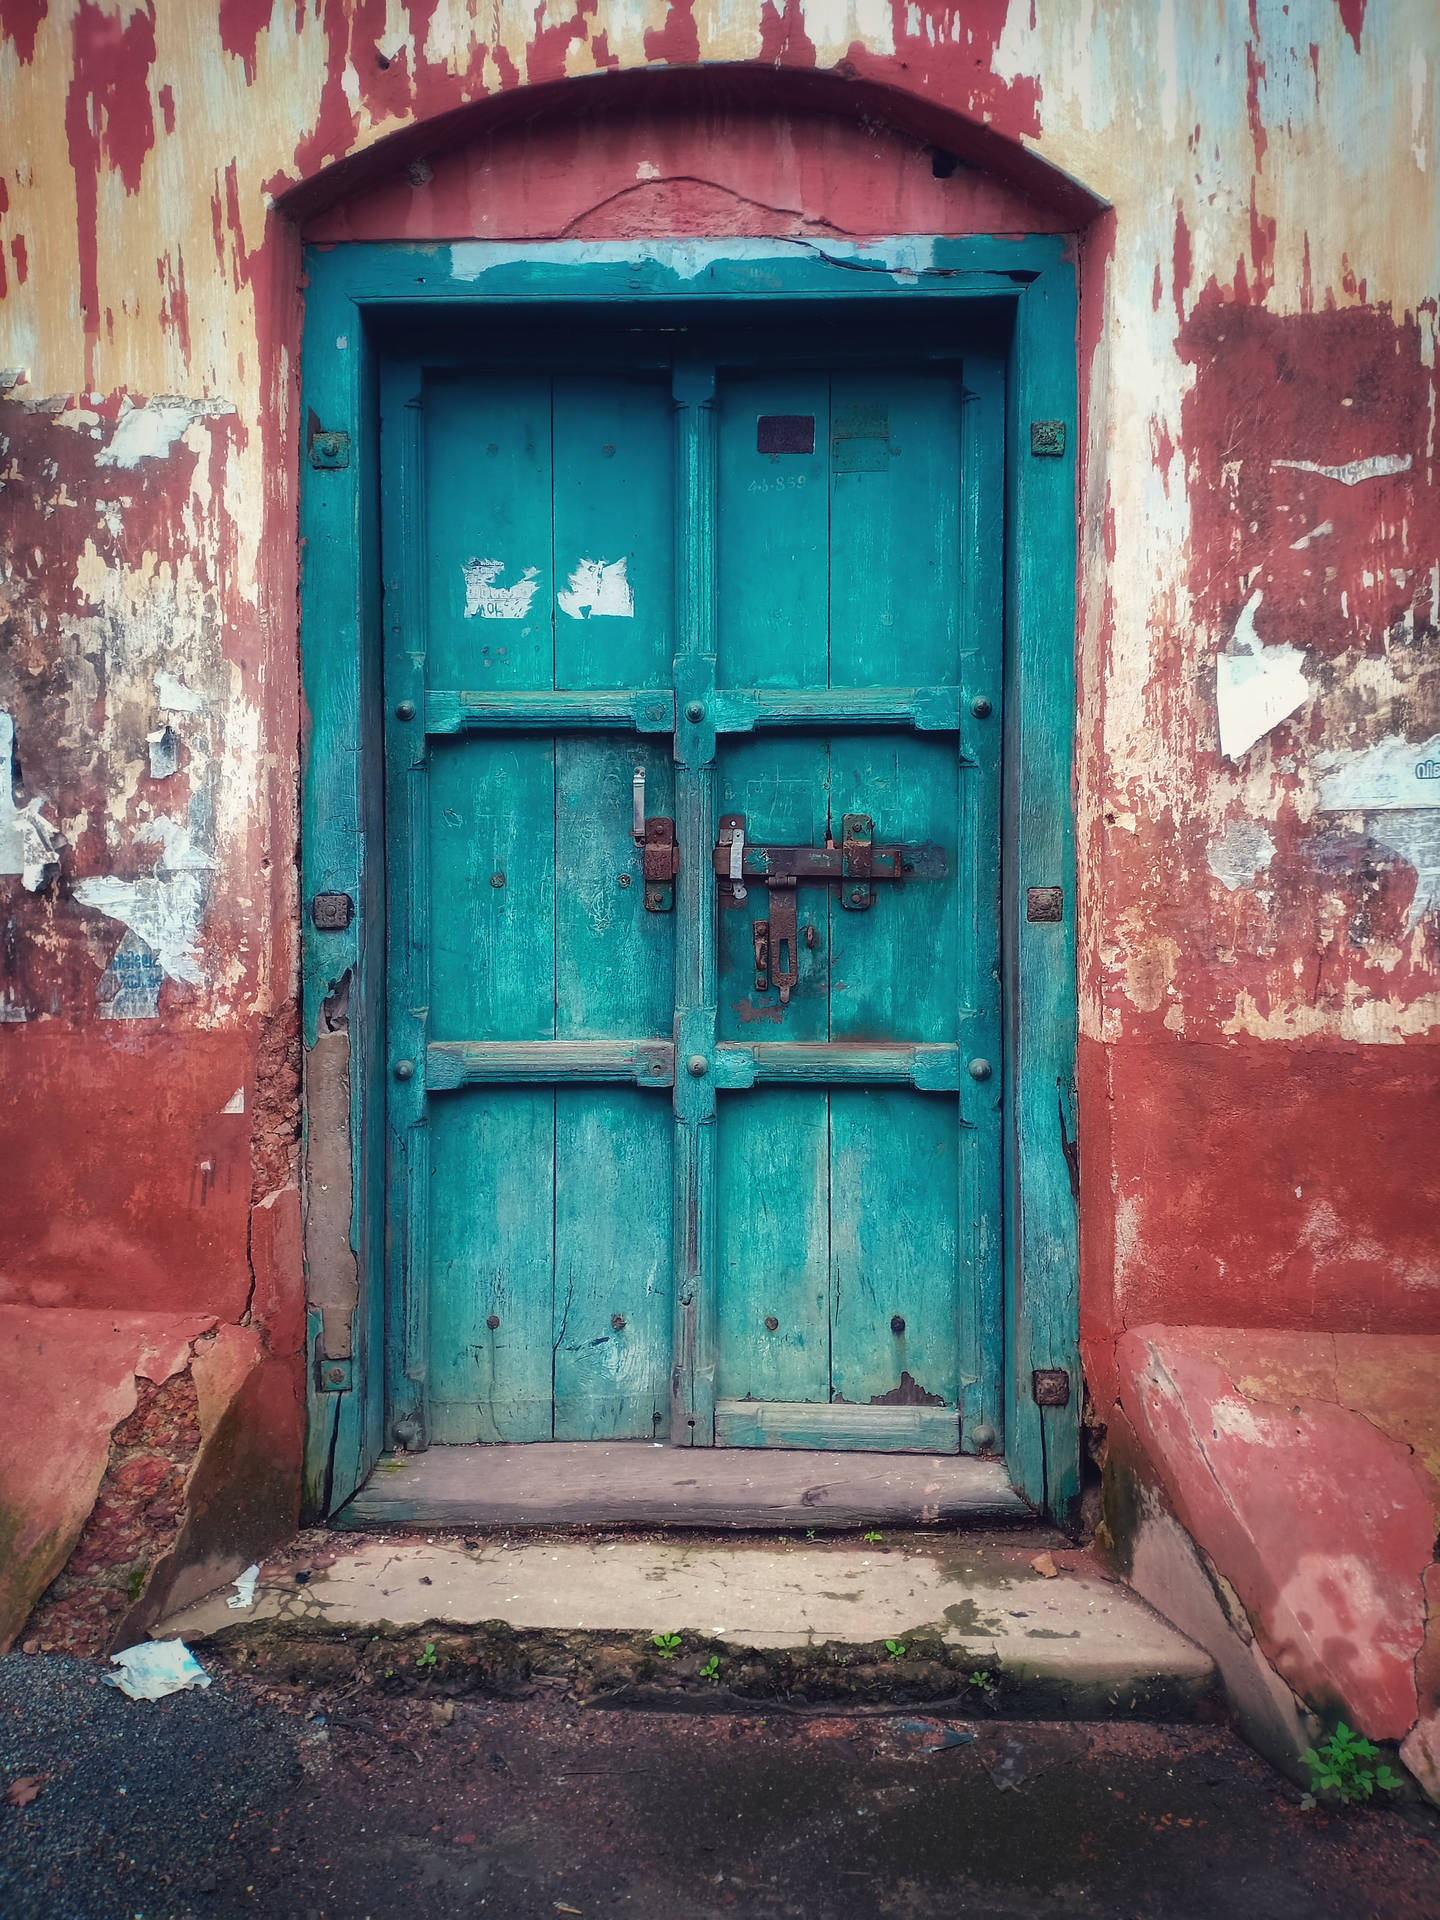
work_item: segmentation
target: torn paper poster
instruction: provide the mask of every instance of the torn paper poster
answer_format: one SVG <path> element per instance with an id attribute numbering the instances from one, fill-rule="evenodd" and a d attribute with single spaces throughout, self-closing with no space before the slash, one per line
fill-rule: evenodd
<path id="1" fill-rule="evenodd" d="M 557 593 L 557 602 L 563 612 L 577 620 L 592 616 L 634 617 L 633 594 L 627 579 L 627 561 L 622 557 L 614 562 L 582 558 L 570 575 L 568 588 Z"/>
<path id="2" fill-rule="evenodd" d="M 1407 919 L 1407 931 L 1412 931 L 1424 914 L 1440 906 L 1440 738 L 1440 733 L 1418 744 L 1394 736 L 1362 749 L 1327 751 L 1316 756 L 1320 812 L 1363 812 L 1367 837 L 1415 868 L 1416 884 Z"/>
<path id="3" fill-rule="evenodd" d="M 96 452 L 95 465 L 134 469 L 141 459 L 167 457 L 176 442 L 197 419 L 235 413 L 229 402 L 165 396 L 151 400 L 148 405 L 130 409 L 119 419 L 109 445 Z"/>
<path id="4" fill-rule="evenodd" d="M 182 1690 L 210 1687 L 211 1678 L 182 1641 L 152 1641 L 110 1656 L 116 1671 L 102 1674 L 104 1681 L 136 1700 L 156 1700 Z"/>
<path id="5" fill-rule="evenodd" d="M 1263 598 L 1258 589 L 1248 600 L 1236 621 L 1231 652 L 1218 657 L 1216 695 L 1221 753 L 1237 762 L 1257 741 L 1311 698 L 1311 688 L 1303 673 L 1304 652 L 1286 643 L 1265 645 L 1255 629 L 1255 614 Z"/>
<path id="6" fill-rule="evenodd" d="M 195 946 L 209 893 L 213 857 L 193 845 L 183 827 L 163 815 L 136 830 L 136 842 L 159 841 L 163 849 L 153 875 L 130 879 L 104 875 L 75 882 L 74 899 L 121 922 L 142 941 L 166 976 L 192 985 L 204 984 Z M 121 1015 L 111 1012 L 108 1017 L 144 1017 L 136 1014 Z"/>
<path id="7" fill-rule="evenodd" d="M 255 1605 L 256 1587 L 260 1570 L 258 1563 L 250 1566 L 234 1580 L 234 1593 L 227 1596 L 227 1607 L 234 1610 L 247 1610 Z"/>
<path id="8" fill-rule="evenodd" d="M 155 779 L 169 778 L 178 770 L 179 738 L 174 729 L 167 725 L 160 729 L 147 733 L 147 740 L 150 776 Z"/>
<path id="9" fill-rule="evenodd" d="M 199 714 L 204 710 L 205 700 L 203 695 L 187 687 L 175 676 L 164 669 L 157 669 L 153 676 L 158 704 L 163 711 L 179 713 Z"/>
<path id="10" fill-rule="evenodd" d="M 1365 817 L 1368 837 L 1407 863 L 1416 871 L 1416 885 L 1408 913 L 1406 931 L 1411 933 L 1425 913 L 1440 907 L 1440 813 L 1433 808 L 1378 811 Z"/>
<path id="11" fill-rule="evenodd" d="M 127 930 L 96 986 L 97 1012 L 102 1019 L 156 1019 L 159 1012 L 158 1002 L 164 972 L 152 949 L 133 930 Z"/>
<path id="12" fill-rule="evenodd" d="M 1393 736 L 1364 749 L 1325 751 L 1314 756 L 1319 785 L 1318 809 L 1328 812 L 1440 807 L 1440 733 L 1419 744 Z"/>
<path id="13" fill-rule="evenodd" d="M 1271 467 L 1312 473 L 1347 486 L 1355 486 L 1365 481 L 1409 471 L 1414 459 L 1410 453 L 1372 456 L 1338 465 L 1327 465 L 1307 460 L 1281 458 L 1271 461 Z"/>
<path id="14" fill-rule="evenodd" d="M 462 568 L 466 592 L 464 613 L 466 618 L 521 619 L 527 616 L 539 584 L 538 569 L 532 566 L 526 568 L 520 578 L 510 585 L 503 587 L 494 584 L 507 568 L 502 560 L 471 558 Z"/>
<path id="15" fill-rule="evenodd" d="M 14 727 L 12 714 L 0 708 L 0 875 L 20 875 L 23 887 L 32 892 L 39 890 L 58 870 L 61 841 L 58 828 L 41 817 L 46 803 L 44 796 L 35 796 L 22 807 L 16 807 L 14 796 Z"/>

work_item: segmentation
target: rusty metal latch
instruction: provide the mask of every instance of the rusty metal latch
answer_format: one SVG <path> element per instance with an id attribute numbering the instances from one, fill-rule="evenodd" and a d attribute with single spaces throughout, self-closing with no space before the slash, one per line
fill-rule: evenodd
<path id="1" fill-rule="evenodd" d="M 827 835 L 825 846 L 777 846 L 747 841 L 745 816 L 731 813 L 721 817 L 713 859 L 721 907 L 737 908 L 747 898 L 746 878 L 761 880 L 769 892 L 769 918 L 751 921 L 756 991 L 777 987 L 782 1006 L 787 1005 L 798 979 L 797 946 L 797 890 L 800 883 L 837 885 L 842 908 L 863 912 L 874 906 L 876 883 L 944 877 L 946 867 L 943 851 L 935 846 L 876 845 L 872 816 L 855 813 L 842 816 L 840 845 Z"/>
<path id="2" fill-rule="evenodd" d="M 664 914 L 673 910 L 675 881 L 679 858 L 673 819 L 663 816 L 647 817 L 645 796 L 646 778 L 644 767 L 635 767 L 632 784 L 632 837 L 641 851 L 645 911 Z"/>

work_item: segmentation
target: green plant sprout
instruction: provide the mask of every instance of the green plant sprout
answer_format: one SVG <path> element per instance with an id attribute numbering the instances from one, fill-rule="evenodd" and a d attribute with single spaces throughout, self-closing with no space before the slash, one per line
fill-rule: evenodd
<path id="1" fill-rule="evenodd" d="M 879 1531 L 867 1531 L 862 1536 L 863 1542 L 874 1544 L 882 1542 L 883 1536 Z"/>
<path id="2" fill-rule="evenodd" d="M 1403 1786 L 1403 1777 L 1387 1764 L 1373 1765 L 1379 1754 L 1379 1748 L 1367 1739 L 1355 1733 L 1342 1720 L 1318 1748 L 1307 1748 L 1302 1757 L 1312 1774 L 1312 1792 L 1331 1792 L 1344 1806 L 1369 1801 L 1377 1787 L 1386 1792 L 1395 1792 Z"/>
<path id="3" fill-rule="evenodd" d="M 418 1669 L 427 1670 L 434 1669 L 437 1664 L 437 1656 L 434 1642 L 426 1642 L 423 1652 L 416 1656 L 415 1664 Z"/>
<path id="4" fill-rule="evenodd" d="M 969 1684 L 977 1690 L 986 1695 L 992 1694 L 996 1688 L 996 1682 L 994 1676 L 985 1670 L 979 1669 L 970 1672 L 967 1677 Z"/>
<path id="5" fill-rule="evenodd" d="M 887 1639 L 885 1643 L 888 1654 L 892 1661 L 897 1661 L 903 1658 L 907 1652 L 907 1648 L 904 1642 L 894 1639 Z"/>
<path id="6" fill-rule="evenodd" d="M 671 1659 L 681 1648 L 681 1636 L 676 1633 L 658 1633 L 652 1636 L 652 1642 L 662 1659 Z"/>
<path id="7" fill-rule="evenodd" d="M 720 1676 L 718 1655 L 712 1654 L 699 1671 L 700 1677 L 709 1681 L 718 1683 Z"/>

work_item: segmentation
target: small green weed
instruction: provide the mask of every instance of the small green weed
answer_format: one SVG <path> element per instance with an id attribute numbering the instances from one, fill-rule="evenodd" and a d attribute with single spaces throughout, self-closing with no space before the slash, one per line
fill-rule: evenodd
<path id="1" fill-rule="evenodd" d="M 718 1656 L 713 1653 L 699 1670 L 699 1675 L 703 1679 L 718 1683 L 720 1676 L 720 1669 Z"/>
<path id="2" fill-rule="evenodd" d="M 681 1649 L 681 1636 L 676 1633 L 658 1633 L 652 1636 L 653 1644 L 662 1659 L 670 1659 Z"/>
<path id="3" fill-rule="evenodd" d="M 1386 1764 L 1374 1765 L 1380 1750 L 1367 1739 L 1355 1733 L 1342 1720 L 1318 1748 L 1307 1749 L 1302 1757 L 1312 1774 L 1312 1791 L 1332 1793 L 1344 1806 L 1369 1801 L 1377 1787 L 1386 1792 L 1396 1792 L 1403 1784 L 1402 1776 Z"/>
<path id="4" fill-rule="evenodd" d="M 417 1669 L 428 1670 L 434 1669 L 437 1664 L 437 1656 L 434 1642 L 426 1642 L 423 1652 L 416 1656 L 415 1664 Z"/>
<path id="5" fill-rule="evenodd" d="M 904 1642 L 894 1639 L 887 1639 L 885 1643 L 888 1654 L 892 1661 L 897 1661 L 905 1657 L 908 1648 Z"/>
<path id="6" fill-rule="evenodd" d="M 863 1542 L 874 1544 L 881 1543 L 883 1539 L 883 1535 L 877 1531 L 867 1531 L 862 1536 Z"/>
<path id="7" fill-rule="evenodd" d="M 970 1672 L 967 1677 L 968 1684 L 984 1695 L 993 1694 L 996 1689 L 996 1681 L 993 1675 L 984 1669 L 978 1669 Z"/>
<path id="8" fill-rule="evenodd" d="M 805 1537 L 807 1541 L 814 1541 L 816 1538 L 816 1529 L 807 1529 Z"/>

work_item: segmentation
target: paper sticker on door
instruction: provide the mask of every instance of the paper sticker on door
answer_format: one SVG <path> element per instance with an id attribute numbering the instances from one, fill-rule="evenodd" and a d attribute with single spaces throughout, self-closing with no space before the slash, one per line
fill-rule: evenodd
<path id="1" fill-rule="evenodd" d="M 633 594 L 627 579 L 627 563 L 624 557 L 612 562 L 587 558 L 581 559 L 570 574 L 568 588 L 557 593 L 557 601 L 562 611 L 574 620 L 595 616 L 634 618 Z"/>
<path id="2" fill-rule="evenodd" d="M 521 577 L 511 585 L 503 587 L 494 584 L 506 570 L 506 563 L 500 559 L 472 559 L 463 564 L 462 570 L 466 588 L 465 617 L 516 620 L 526 618 L 539 585 L 538 568 L 526 567 Z"/>

